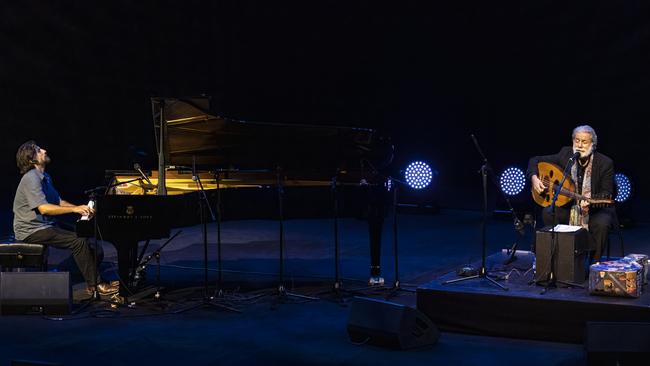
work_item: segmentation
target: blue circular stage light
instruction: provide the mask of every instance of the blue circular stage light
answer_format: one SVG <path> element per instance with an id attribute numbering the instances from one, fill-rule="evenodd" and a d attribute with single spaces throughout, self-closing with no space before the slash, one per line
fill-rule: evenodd
<path id="1" fill-rule="evenodd" d="M 523 191 L 525 184 L 526 180 L 524 172 L 520 169 L 515 167 L 510 167 L 505 170 L 501 175 L 499 180 L 502 191 L 506 194 L 511 196 L 516 195 Z"/>
<path id="2" fill-rule="evenodd" d="M 615 184 L 616 188 L 616 195 L 614 200 L 617 202 L 623 202 L 627 201 L 630 197 L 632 192 L 632 187 L 630 179 L 625 175 L 621 173 L 616 173 L 614 177 Z"/>
<path id="3" fill-rule="evenodd" d="M 422 189 L 427 187 L 431 182 L 433 177 L 433 173 L 431 167 L 424 162 L 420 161 L 415 161 L 408 165 L 405 171 L 405 179 L 407 183 L 411 188 L 418 189 Z"/>

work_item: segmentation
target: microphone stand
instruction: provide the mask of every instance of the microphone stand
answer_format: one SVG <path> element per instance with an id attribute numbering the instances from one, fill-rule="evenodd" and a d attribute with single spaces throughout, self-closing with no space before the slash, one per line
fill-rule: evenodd
<path id="1" fill-rule="evenodd" d="M 217 278 L 216 287 L 214 293 L 214 297 L 221 298 L 225 295 L 222 288 L 222 250 L 221 227 L 222 214 L 221 211 L 221 198 L 220 175 L 220 170 L 215 170 L 216 190 L 217 197 L 216 208 L 216 218 L 217 240 Z"/>
<path id="2" fill-rule="evenodd" d="M 156 259 L 156 291 L 154 295 L 154 299 L 159 300 L 161 299 L 161 295 L 160 290 L 161 290 L 160 267 L 160 254 L 165 247 L 183 231 L 179 230 L 171 237 L 161 246 L 159 248 L 139 262 L 138 270 L 143 271 L 145 270 L 147 264 L 154 258 Z"/>
<path id="3" fill-rule="evenodd" d="M 318 293 L 317 295 L 322 295 L 332 293 L 336 302 L 342 306 L 346 306 L 346 303 L 344 295 L 361 295 L 360 290 L 368 289 L 370 287 L 366 287 L 355 289 L 348 289 L 344 288 L 343 281 L 340 275 L 340 247 L 339 226 L 340 210 L 338 190 L 338 177 L 341 170 L 337 168 L 331 180 L 331 188 L 333 224 L 334 244 L 334 275 L 335 273 L 334 283 L 331 289 L 329 290 Z"/>
<path id="4" fill-rule="evenodd" d="M 284 302 L 291 297 L 298 298 L 310 301 L 315 300 L 319 298 L 290 292 L 286 290 L 284 279 L 284 251 L 285 247 L 284 224 L 284 208 L 283 204 L 284 198 L 284 190 L 282 174 L 282 169 L 279 165 L 276 169 L 276 176 L 278 200 L 279 239 L 279 282 L 276 291 L 277 300 L 273 303 L 274 308 L 278 302 Z"/>
<path id="5" fill-rule="evenodd" d="M 221 177 L 223 173 L 227 174 L 230 172 L 235 172 L 240 171 L 237 169 L 215 169 L 214 174 L 216 185 L 216 223 L 217 245 L 217 278 L 215 288 L 211 300 L 228 302 L 230 296 L 226 295 L 223 284 L 222 247 L 222 229 L 221 231 L 222 216 Z M 249 300 L 254 298 L 263 296 L 262 294 L 257 296 L 248 297 Z"/>
<path id="6" fill-rule="evenodd" d="M 584 286 L 566 281 L 557 280 L 554 270 L 556 262 L 557 246 L 558 245 L 557 234 L 554 227 L 557 225 L 556 206 L 556 201 L 563 186 L 568 177 L 568 173 L 577 158 L 572 157 L 567 164 L 563 173 L 563 178 L 558 187 L 553 189 L 554 192 L 550 207 L 552 219 L 551 238 L 551 250 L 549 264 L 549 269 L 546 275 L 546 280 L 542 281 L 536 281 L 535 283 L 539 285 L 544 284 L 544 288 L 540 294 L 545 294 L 552 287 L 556 288 L 558 283 L 562 284 L 568 287 L 573 287 L 584 288 Z"/>
<path id="7" fill-rule="evenodd" d="M 344 292 L 350 292 L 343 288 L 343 282 L 340 276 L 340 251 L 339 228 L 339 210 L 338 187 L 338 177 L 340 170 L 338 167 L 331 179 L 331 188 L 333 224 L 334 244 L 334 274 L 335 276 L 333 285 L 331 289 L 317 294 L 318 296 L 332 292 L 335 298 L 339 304 L 344 305 L 345 301 L 343 295 Z"/>
<path id="8" fill-rule="evenodd" d="M 104 302 L 108 303 L 112 306 L 120 305 L 118 296 L 118 301 L 103 300 L 96 286 L 99 284 L 99 266 L 97 254 L 99 242 L 98 239 L 99 233 L 98 220 L 96 215 L 88 218 L 93 221 L 93 240 L 94 244 L 93 253 L 93 260 L 96 266 L 95 281 L 95 285 L 90 298 L 76 310 L 71 313 L 72 315 L 76 315 L 80 313 L 92 304 L 96 302 Z M 97 192 L 108 188 L 104 187 L 97 187 L 95 188 L 84 191 L 84 193 L 89 194 L 89 203 L 93 201 L 92 205 L 96 212 L 99 208 L 98 205 Z M 120 282 L 123 281 L 120 277 Z M 119 296 L 119 290 L 117 294 Z"/>
<path id="9" fill-rule="evenodd" d="M 488 272 L 486 268 L 486 254 L 487 246 L 486 227 L 488 218 L 487 187 L 487 179 L 488 171 L 492 170 L 486 157 L 483 153 L 474 135 L 472 133 L 471 137 L 479 154 L 483 157 L 483 164 L 479 170 L 482 177 L 483 201 L 483 217 L 481 225 L 482 243 L 482 258 L 481 267 L 476 275 L 454 279 L 442 282 L 443 285 L 453 283 L 460 282 L 477 278 L 479 279 L 483 279 L 505 291 L 509 290 L 508 288 L 502 285 L 488 276 Z"/>
<path id="10" fill-rule="evenodd" d="M 338 225 L 339 213 L 338 190 L 338 184 L 337 180 L 339 172 L 338 168 L 336 172 L 332 178 L 331 188 L 333 204 L 333 210 L 334 236 L 335 258 L 335 278 L 333 286 L 333 290 L 337 296 L 341 296 L 341 292 L 343 288 L 343 284 L 340 275 L 340 250 L 339 229 Z"/>
<path id="11" fill-rule="evenodd" d="M 206 205 L 212 220 L 216 220 L 214 213 L 210 205 L 199 175 L 196 170 L 195 156 L 193 157 L 192 178 L 197 184 L 198 190 L 198 198 L 200 214 L 200 219 L 202 227 L 202 232 L 204 255 L 204 285 L 202 301 L 195 305 L 175 311 L 174 313 L 182 313 L 191 310 L 204 307 L 209 307 L 241 313 L 241 311 L 232 307 L 212 301 L 214 299 L 208 295 L 208 255 L 207 232 L 207 220 L 205 216 L 205 207 Z"/>
<path id="12" fill-rule="evenodd" d="M 398 185 L 401 184 L 405 185 L 407 183 L 392 177 L 388 177 L 388 181 L 392 182 L 392 189 L 393 193 L 392 198 L 392 208 L 393 220 L 392 224 L 393 234 L 393 243 L 394 265 L 394 280 L 393 284 L 385 298 L 387 300 L 397 295 L 399 291 L 416 292 L 413 290 L 401 287 L 399 276 L 399 265 L 398 234 L 397 208 L 398 204 Z"/>
<path id="13" fill-rule="evenodd" d="M 517 214 L 509 199 L 503 190 L 499 189 L 510 211 L 513 218 L 514 227 L 516 232 L 516 238 L 515 242 L 509 251 L 510 251 L 509 256 L 503 263 L 504 265 L 508 265 L 517 259 L 516 253 L 519 243 L 524 235 L 524 223 L 519 219 Z M 494 175 L 492 175 L 492 179 L 495 186 L 499 186 L 495 179 Z"/>

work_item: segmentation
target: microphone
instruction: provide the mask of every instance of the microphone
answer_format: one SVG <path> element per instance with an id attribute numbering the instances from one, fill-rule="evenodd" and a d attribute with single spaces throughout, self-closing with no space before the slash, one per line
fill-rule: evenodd
<path id="1" fill-rule="evenodd" d="M 140 174 L 149 185 L 152 185 L 152 183 L 145 173 L 142 171 L 140 166 L 138 163 L 134 163 L 133 168 L 139 172 Z"/>
<path id="2" fill-rule="evenodd" d="M 575 152 L 569 159 L 566 165 L 566 168 L 564 169 L 570 169 L 568 168 L 572 167 L 575 162 L 580 156 L 580 152 Z"/>
<path id="3" fill-rule="evenodd" d="M 523 236 L 525 234 L 525 230 L 524 223 L 520 220 L 518 218 L 515 214 L 513 219 L 514 223 L 514 226 L 518 233 Z"/>
<path id="4" fill-rule="evenodd" d="M 107 186 L 98 186 L 84 191 L 84 194 L 88 195 L 88 194 L 104 190 L 108 189 L 107 188 Z"/>

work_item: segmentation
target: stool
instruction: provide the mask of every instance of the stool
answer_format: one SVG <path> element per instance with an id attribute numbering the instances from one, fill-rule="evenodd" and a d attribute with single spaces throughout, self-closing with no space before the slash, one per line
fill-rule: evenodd
<path id="1" fill-rule="evenodd" d="M 13 243 L 0 243 L 0 266 L 3 269 L 17 269 L 20 271 L 26 268 L 36 268 L 42 271 L 47 271 L 47 257 L 48 251 L 46 245 L 33 243 L 11 242 Z"/>

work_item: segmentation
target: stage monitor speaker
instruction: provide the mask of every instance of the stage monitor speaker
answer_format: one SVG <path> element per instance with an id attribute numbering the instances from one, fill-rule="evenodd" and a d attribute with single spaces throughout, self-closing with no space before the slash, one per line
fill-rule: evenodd
<path id="1" fill-rule="evenodd" d="M 34 313 L 38 314 L 59 315 L 69 314 L 72 302 L 72 294 L 69 276 L 69 272 L 0 272 L 0 315 L 30 314 Z"/>
<path id="2" fill-rule="evenodd" d="M 408 349 L 432 345 L 438 341 L 440 333 L 433 323 L 422 313 L 415 309 L 400 304 L 374 299 L 359 297 L 355 297 L 351 305 L 350 315 L 347 328 L 350 339 L 356 343 L 366 343 L 384 347 L 399 349 Z"/>
<path id="3" fill-rule="evenodd" d="M 558 232 L 552 233 L 549 227 L 538 230 L 536 234 L 536 264 L 535 281 L 545 281 L 550 267 L 551 258 L 552 236 L 555 235 L 557 242 L 554 269 L 555 278 L 560 281 L 575 283 L 580 284 L 586 280 L 588 271 L 589 259 L 589 234 L 587 230 L 583 229 L 571 233 L 563 232 Z"/>
<path id="4" fill-rule="evenodd" d="M 640 365 L 647 364 L 650 357 L 650 323 L 632 322 L 587 322 L 584 346 L 588 365 Z"/>

